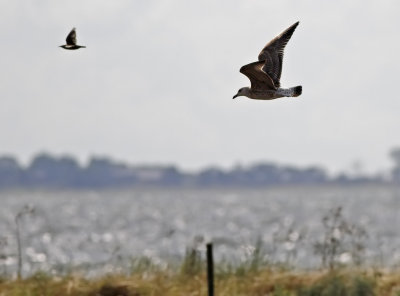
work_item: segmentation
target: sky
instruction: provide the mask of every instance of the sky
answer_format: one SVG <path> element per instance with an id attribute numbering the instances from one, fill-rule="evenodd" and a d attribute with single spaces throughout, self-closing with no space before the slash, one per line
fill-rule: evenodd
<path id="1" fill-rule="evenodd" d="M 400 2 L 395 0 L 375 1 L 369 0 L 339 1 L 293 0 L 272 1 L 260 0 L 168 0 L 116 1 L 96 0 L 40 1 L 0 0 L 0 38 L 2 42 L 0 64 L 0 155 L 13 155 L 26 164 L 36 154 L 44 151 L 57 155 L 70 154 L 85 163 L 92 155 L 105 156 L 135 164 L 174 164 L 183 169 L 195 170 L 212 165 L 224 167 L 265 161 L 302 166 L 319 165 L 332 172 L 350 170 L 358 163 L 358 168 L 366 172 L 380 172 L 390 169 L 391 163 L 388 153 L 394 147 L 399 147 L 400 101 L 396 86 L 400 84 L 400 38 L 398 33 Z M 300 23 L 285 50 L 281 83 L 282 87 L 303 86 L 303 94 L 299 97 L 265 101 L 252 100 L 242 97 L 232 100 L 238 89 L 249 85 L 248 79 L 239 72 L 240 66 L 254 61 L 266 43 L 296 21 Z M 78 43 L 88 48 L 69 51 L 60 48 L 72 27 L 76 27 Z"/>

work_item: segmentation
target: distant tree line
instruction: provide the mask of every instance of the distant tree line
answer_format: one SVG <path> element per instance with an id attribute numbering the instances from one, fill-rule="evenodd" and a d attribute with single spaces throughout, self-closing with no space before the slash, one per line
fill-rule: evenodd
<path id="1" fill-rule="evenodd" d="M 396 149 L 392 149 L 390 153 L 390 156 L 394 163 L 394 167 L 391 172 L 392 180 L 397 183 L 400 183 L 400 148 L 394 148 Z"/>
<path id="2" fill-rule="evenodd" d="M 11 188 L 100 188 L 146 186 L 159 187 L 168 186 L 179 187 L 186 186 L 209 187 L 224 187 L 228 186 L 247 187 L 258 187 L 272 185 L 344 183 L 348 184 L 364 182 L 384 182 L 382 177 L 349 176 L 345 174 L 329 178 L 327 173 L 323 168 L 315 166 L 303 168 L 279 165 L 272 163 L 260 163 L 244 167 L 238 166 L 228 170 L 215 167 L 206 168 L 195 173 L 184 172 L 174 166 L 134 166 L 114 161 L 108 158 L 93 157 L 86 166 L 81 166 L 75 158 L 68 156 L 55 157 L 49 154 L 43 153 L 34 157 L 30 164 L 26 167 L 22 167 L 14 157 L 8 156 L 0 156 L 0 189 Z M 392 150 L 390 155 L 395 162 L 395 166 L 391 173 L 391 181 L 400 183 L 400 148 Z"/>

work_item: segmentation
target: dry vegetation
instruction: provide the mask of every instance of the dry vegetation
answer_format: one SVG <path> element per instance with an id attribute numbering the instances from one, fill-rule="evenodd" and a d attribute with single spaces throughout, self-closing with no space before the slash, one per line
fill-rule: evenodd
<path id="1" fill-rule="evenodd" d="M 220 296 L 250 295 L 259 296 L 400 296 L 400 271 L 367 267 L 363 264 L 365 231 L 359 226 L 349 222 L 343 217 L 341 207 L 329 211 L 323 218 L 324 232 L 321 240 L 314 244 L 315 255 L 321 258 L 321 270 L 302 270 L 291 268 L 284 264 L 268 262 L 261 240 L 256 243 L 253 252 L 245 261 L 235 265 L 228 262 L 219 262 L 215 267 L 215 295 Z M 188 249 L 181 263 L 177 265 L 157 265 L 148 257 L 132 259 L 129 271 L 123 274 L 116 272 L 96 278 L 89 278 L 73 272 L 69 273 L 65 271 L 60 275 L 51 275 L 42 271 L 23 279 L 19 267 L 14 279 L 6 275 L 0 279 L 0 296 L 6 295 L 15 296 L 79 295 L 96 296 L 150 296 L 207 295 L 207 283 L 206 266 L 204 254 L 195 246 Z M 343 252 L 350 254 L 353 260 L 352 264 L 344 264 L 338 259 Z"/>
<path id="2" fill-rule="evenodd" d="M 268 269 L 253 272 L 249 271 L 246 275 L 230 272 L 219 272 L 216 276 L 215 291 L 217 296 L 247 295 L 266 296 L 264 295 L 284 296 L 288 295 L 313 296 L 321 295 L 325 296 L 336 295 L 344 296 L 348 295 L 363 296 L 374 295 L 385 296 L 400 295 L 400 273 L 394 272 L 379 272 L 375 270 L 364 271 L 343 269 L 344 270 L 303 272 L 295 271 L 275 271 Z M 134 273 L 128 276 L 124 275 L 110 275 L 95 279 L 88 279 L 84 277 L 73 275 L 61 277 L 51 277 L 42 273 L 38 273 L 28 278 L 21 280 L 2 280 L 0 284 L 0 295 L 27 295 L 31 296 L 42 295 L 69 295 L 110 296 L 173 295 L 207 295 L 206 274 L 202 272 L 194 275 L 186 275 L 181 272 L 163 271 L 153 271 L 151 272 Z"/>

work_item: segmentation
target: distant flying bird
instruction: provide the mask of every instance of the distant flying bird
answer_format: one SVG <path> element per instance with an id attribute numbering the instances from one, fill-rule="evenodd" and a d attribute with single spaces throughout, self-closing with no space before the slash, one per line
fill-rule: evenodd
<path id="1" fill-rule="evenodd" d="M 263 48 L 258 57 L 258 61 L 242 66 L 240 72 L 248 77 L 251 83 L 251 87 L 244 87 L 240 89 L 233 99 L 239 96 L 245 96 L 252 99 L 263 100 L 270 100 L 283 97 L 296 97 L 302 94 L 302 86 L 298 86 L 286 89 L 280 87 L 280 80 L 282 68 L 282 62 L 285 47 L 299 23 L 300 22 L 295 23 L 273 39 Z"/>
<path id="2" fill-rule="evenodd" d="M 76 29 L 74 27 L 68 35 L 66 39 L 66 45 L 59 46 L 65 49 L 71 50 L 75 50 L 81 48 L 86 48 L 86 46 L 77 45 L 76 33 Z"/>

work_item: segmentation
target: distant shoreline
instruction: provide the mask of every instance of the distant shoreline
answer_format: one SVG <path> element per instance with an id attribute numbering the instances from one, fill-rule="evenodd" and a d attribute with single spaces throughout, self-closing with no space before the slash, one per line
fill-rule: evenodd
<path id="1" fill-rule="evenodd" d="M 31 189 L 37 188 L 62 189 L 95 189 L 118 188 L 233 188 L 249 188 L 266 187 L 280 185 L 315 185 L 338 184 L 342 185 L 361 184 L 389 184 L 398 182 L 398 169 L 393 171 L 393 175 L 383 176 L 379 174 L 373 176 L 360 174 L 356 175 L 352 174 L 341 173 L 335 176 L 329 176 L 325 169 L 319 166 L 300 167 L 289 165 L 282 165 L 271 162 L 260 162 L 245 166 L 236 166 L 230 169 L 224 169 L 217 167 L 209 167 L 193 173 L 184 171 L 173 165 L 143 165 L 137 166 L 119 162 L 106 158 L 93 157 L 86 166 L 81 166 L 75 158 L 68 156 L 55 157 L 49 154 L 39 154 L 33 158 L 32 162 L 26 167 L 22 167 L 14 157 L 6 156 L 0 156 L 0 189 L 22 188 Z"/>
<path id="2" fill-rule="evenodd" d="M 144 185 L 109 187 L 87 188 L 83 187 L 79 188 L 69 187 L 48 187 L 44 186 L 40 187 L 12 187 L 0 188 L 0 193 L 27 192 L 35 193 L 50 192 L 118 192 L 141 191 L 147 192 L 148 191 L 166 191 L 164 190 L 173 191 L 220 191 L 225 192 L 236 191 L 253 191 L 276 190 L 276 191 L 283 190 L 297 190 L 307 188 L 319 188 L 322 190 L 327 190 L 342 187 L 347 189 L 352 188 L 357 188 L 361 187 L 366 188 L 370 187 L 373 188 L 387 188 L 400 189 L 400 184 L 391 182 L 374 182 L 369 182 L 358 183 L 356 182 L 350 183 L 336 183 L 332 182 L 309 184 L 273 184 L 262 186 L 188 186 L 164 186 Z"/>

